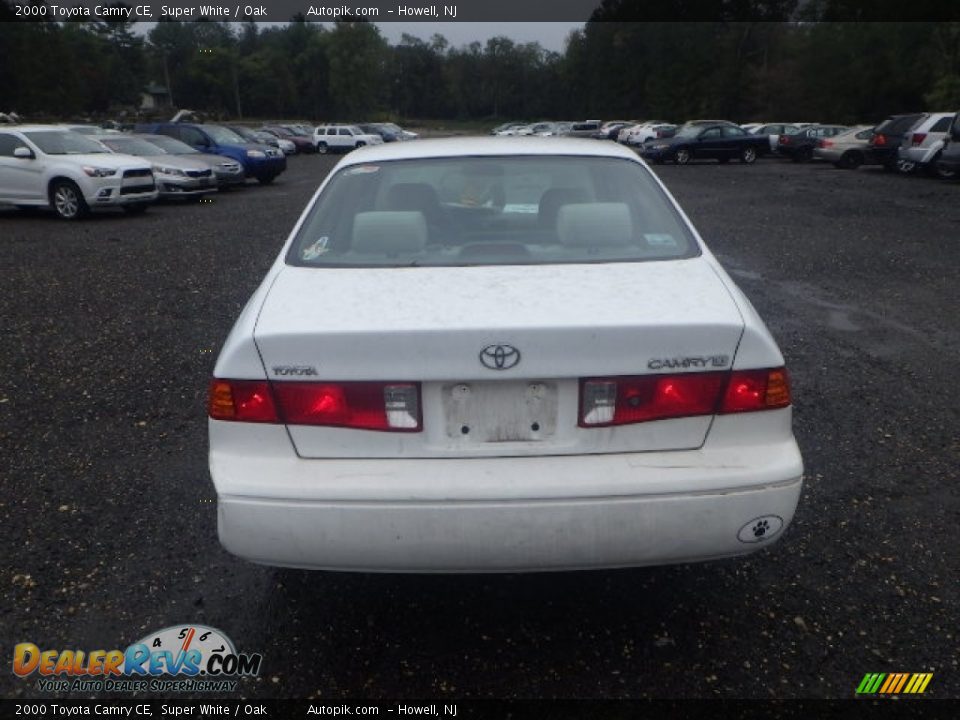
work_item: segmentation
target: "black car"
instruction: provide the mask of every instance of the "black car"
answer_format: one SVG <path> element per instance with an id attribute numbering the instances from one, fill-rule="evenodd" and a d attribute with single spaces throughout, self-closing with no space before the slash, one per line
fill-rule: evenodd
<path id="1" fill-rule="evenodd" d="M 945 139 L 945 146 L 940 155 L 937 161 L 937 169 L 939 177 L 946 179 L 957 179 L 960 175 L 960 111 L 954 117 L 952 124 Z"/>
<path id="2" fill-rule="evenodd" d="M 770 147 L 767 138 L 751 135 L 738 126 L 731 123 L 721 122 L 714 124 L 691 122 L 678 129 L 673 138 L 660 138 L 646 142 L 641 152 L 642 157 L 656 163 L 670 161 L 680 164 L 686 164 L 694 159 L 714 159 L 724 163 L 735 157 L 744 163 L 751 164 Z"/>
<path id="3" fill-rule="evenodd" d="M 778 153 L 796 162 L 808 162 L 813 159 L 814 150 L 822 139 L 838 136 L 850 129 L 846 126 L 830 125 L 814 125 L 804 128 L 795 134 L 785 134 L 780 136 L 777 148 Z"/>
<path id="4" fill-rule="evenodd" d="M 875 133 L 867 148 L 867 155 L 871 162 L 882 165 L 884 169 L 892 171 L 896 169 L 898 158 L 898 150 L 904 135 L 924 113 L 911 113 L 891 116 L 875 128 Z"/>

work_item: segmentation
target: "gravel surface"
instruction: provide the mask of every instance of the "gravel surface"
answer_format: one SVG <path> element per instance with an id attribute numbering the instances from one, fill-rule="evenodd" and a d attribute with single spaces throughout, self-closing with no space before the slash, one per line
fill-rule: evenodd
<path id="1" fill-rule="evenodd" d="M 794 379 L 796 429 L 808 476 L 795 522 L 779 544 L 747 559 L 662 568 L 524 576 L 382 576 L 289 571 L 255 566 L 229 556 L 217 545 L 215 497 L 206 466 L 205 392 L 218 348 L 308 199 L 337 158 L 296 157 L 275 185 L 225 193 L 204 204 L 156 206 L 141 218 L 110 212 L 71 225 L 44 214 L 0 210 L 0 254 L 4 284 L 0 324 L 0 519 L 6 539 L 0 565 L 0 649 L 9 660 L 14 643 L 30 641 L 43 648 L 120 649 L 150 631 L 190 621 L 222 628 L 242 651 L 264 653 L 262 677 L 241 684 L 244 695 L 268 697 L 850 697 L 865 672 L 934 672 L 927 695 L 958 697 L 960 422 L 956 358 L 960 350 L 960 187 L 924 178 L 899 178 L 868 167 L 854 172 L 766 159 L 753 166 L 704 164 L 655 168 L 777 336 Z M 50 697 L 25 680 L 0 672 L 0 696 Z"/>

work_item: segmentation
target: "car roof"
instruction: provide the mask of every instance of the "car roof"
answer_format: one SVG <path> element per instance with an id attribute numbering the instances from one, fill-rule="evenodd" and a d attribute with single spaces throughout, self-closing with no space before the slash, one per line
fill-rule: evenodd
<path id="1" fill-rule="evenodd" d="M 11 130 L 19 132 L 28 132 L 49 130 L 64 131 L 69 131 L 69 127 L 62 125 L 36 124 L 28 125 L 15 125 L 0 125 L 0 129 L 5 130 Z"/>
<path id="2" fill-rule="evenodd" d="M 481 156 L 522 156 L 526 155 L 555 156 L 608 157 L 637 160 L 636 153 L 618 144 L 602 143 L 589 139 L 559 137 L 554 138 L 502 137 L 468 137 L 423 139 L 414 142 L 385 144 L 365 147 L 354 151 L 341 161 L 345 165 L 394 160 Z"/>

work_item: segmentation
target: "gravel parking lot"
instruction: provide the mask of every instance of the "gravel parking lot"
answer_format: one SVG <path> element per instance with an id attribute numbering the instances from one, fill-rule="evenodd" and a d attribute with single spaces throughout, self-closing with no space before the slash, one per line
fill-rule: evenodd
<path id="1" fill-rule="evenodd" d="M 223 629 L 242 651 L 264 653 L 262 676 L 241 685 L 244 695 L 267 697 L 850 697 L 865 672 L 934 672 L 927 695 L 952 698 L 960 694 L 957 627 L 960 530 L 960 396 L 956 358 L 960 352 L 960 187 L 922 178 L 900 178 L 868 167 L 855 172 L 775 161 L 655 168 L 776 335 L 793 375 L 796 429 L 808 476 L 795 523 L 780 543 L 750 559 L 674 567 L 551 575 L 436 577 L 331 574 L 276 570 L 236 561 L 216 543 L 216 503 L 206 467 L 205 393 L 218 348 L 310 196 L 337 158 L 292 157 L 289 170 L 270 187 L 248 187 L 193 205 L 159 205 L 140 218 L 108 213 L 71 225 L 46 214 L 0 210 L 0 246 L 4 281 L 0 367 L 0 520 L 8 540 L 2 563 L 0 626 L 8 658 L 14 643 L 30 641 L 44 648 L 115 648 L 169 625 L 195 621 Z M 8 672 L 0 674 L 2 696 L 51 697 Z"/>

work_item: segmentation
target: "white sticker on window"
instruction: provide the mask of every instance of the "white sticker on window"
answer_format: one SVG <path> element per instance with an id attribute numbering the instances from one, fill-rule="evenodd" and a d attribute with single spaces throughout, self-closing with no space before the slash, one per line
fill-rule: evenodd
<path id="1" fill-rule="evenodd" d="M 361 166 L 353 167 L 345 171 L 345 175 L 366 174 L 376 173 L 380 171 L 380 166 L 368 165 L 363 165 Z"/>
<path id="2" fill-rule="evenodd" d="M 646 233 L 644 236 L 648 244 L 653 247 L 677 247 L 678 244 L 671 234 Z"/>

